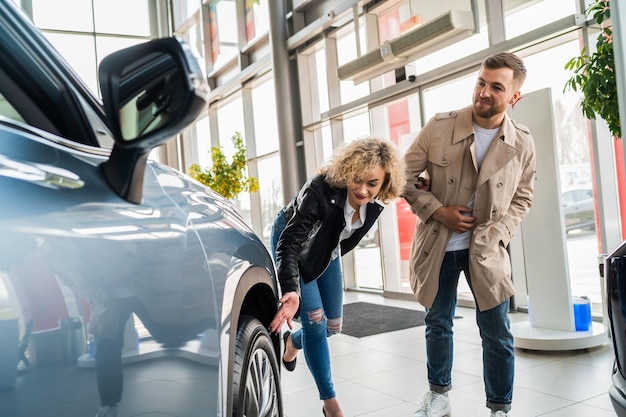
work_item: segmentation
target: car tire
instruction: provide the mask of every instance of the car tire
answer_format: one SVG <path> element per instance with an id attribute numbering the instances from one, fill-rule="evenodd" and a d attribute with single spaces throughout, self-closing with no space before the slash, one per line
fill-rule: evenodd
<path id="1" fill-rule="evenodd" d="M 282 417 L 282 400 L 281 398 L 279 366 L 269 333 L 258 319 L 248 316 L 242 316 L 236 338 L 233 385 L 233 417 Z"/>

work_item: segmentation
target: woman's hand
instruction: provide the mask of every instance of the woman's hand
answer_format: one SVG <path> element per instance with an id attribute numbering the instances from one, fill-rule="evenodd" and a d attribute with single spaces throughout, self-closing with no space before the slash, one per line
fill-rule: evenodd
<path id="1" fill-rule="evenodd" d="M 430 191 L 430 179 L 427 178 L 422 176 L 419 176 L 416 183 L 414 184 L 416 189 L 426 191 Z"/>
<path id="2" fill-rule="evenodd" d="M 293 329 L 292 324 L 292 320 L 298 309 L 300 300 L 298 294 L 293 291 L 284 294 L 279 301 L 281 304 L 269 327 L 269 331 L 272 333 L 279 333 L 286 320 L 288 328 Z"/>

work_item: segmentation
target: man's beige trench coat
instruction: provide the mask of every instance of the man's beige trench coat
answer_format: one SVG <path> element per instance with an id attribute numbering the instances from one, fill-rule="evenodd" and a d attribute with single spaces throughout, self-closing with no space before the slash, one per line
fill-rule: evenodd
<path id="1" fill-rule="evenodd" d="M 408 173 L 407 187 L 403 195 L 415 214 L 419 217 L 413 239 L 410 264 L 410 282 L 417 299 L 423 306 L 431 308 L 438 290 L 439 273 L 448 241 L 452 231 L 430 217 L 441 206 L 466 205 L 476 191 L 473 214 L 478 219 L 473 230 L 469 250 L 469 264 L 472 287 L 479 311 L 484 311 L 499 305 L 515 292 L 511 279 L 511 263 L 506 249 L 519 224 L 528 212 L 532 203 L 535 166 L 535 153 L 533 140 L 528 129 L 512 120 L 506 115 L 499 134 L 492 143 L 481 165 L 479 173 L 477 168 L 471 105 L 458 111 L 436 114 L 424 127 L 410 145 L 405 155 Z M 425 171 L 432 182 L 430 191 L 416 190 L 416 178 Z"/>

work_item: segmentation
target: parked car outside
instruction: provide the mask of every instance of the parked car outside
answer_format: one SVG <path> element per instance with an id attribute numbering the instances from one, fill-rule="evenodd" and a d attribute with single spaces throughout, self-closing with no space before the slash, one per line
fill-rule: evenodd
<path id="1" fill-rule="evenodd" d="M 280 338 L 266 330 L 277 309 L 278 289 L 273 262 L 266 248 L 229 201 L 180 172 L 147 158 L 152 149 L 177 134 L 206 109 L 207 87 L 199 66 L 184 44 L 175 38 L 154 40 L 112 54 L 102 61 L 99 72 L 102 101 L 96 98 L 24 14 L 10 1 L 0 3 L 0 264 L 0 415 L 25 417 L 95 415 L 100 406 L 92 355 L 86 350 L 88 331 L 107 327 L 123 302 L 133 306 L 134 315 L 124 327 L 123 349 L 124 381 L 120 415 L 217 416 L 282 416 L 279 364 Z"/>
<path id="2" fill-rule="evenodd" d="M 615 358 L 612 374 L 612 383 L 609 389 L 609 395 L 616 414 L 620 417 L 626 417 L 626 241 L 607 256 L 601 271 L 605 283 L 607 314 Z"/>
<path id="3" fill-rule="evenodd" d="M 562 201 L 565 221 L 566 233 L 578 229 L 595 230 L 596 223 L 595 216 L 595 199 L 592 187 L 584 188 L 573 188 L 562 192 Z"/>

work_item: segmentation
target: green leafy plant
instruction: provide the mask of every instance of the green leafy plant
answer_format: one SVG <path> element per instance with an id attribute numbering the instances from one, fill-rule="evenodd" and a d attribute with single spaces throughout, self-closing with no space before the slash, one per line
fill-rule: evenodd
<path id="1" fill-rule="evenodd" d="M 621 139 L 621 129 L 617 93 L 612 27 L 603 23 L 610 19 L 610 13 L 609 0 L 598 0 L 587 9 L 586 14 L 592 17 L 603 29 L 597 39 L 595 52 L 589 55 L 587 49 L 583 48 L 580 55 L 569 60 L 564 68 L 575 73 L 566 83 L 564 90 L 569 89 L 576 91 L 580 91 L 583 95 L 581 106 L 584 116 L 589 119 L 595 119 L 597 114 L 607 122 L 611 134 Z"/>
<path id="2" fill-rule="evenodd" d="M 190 176 L 228 199 L 235 199 L 242 191 L 251 192 L 258 191 L 259 187 L 257 178 L 247 176 L 246 157 L 246 151 L 243 139 L 239 132 L 235 132 L 231 139 L 236 150 L 231 162 L 228 162 L 227 158 L 224 154 L 221 147 L 212 147 L 211 152 L 212 166 L 208 169 L 200 167 L 198 164 L 192 164 L 188 171 Z"/>

